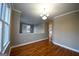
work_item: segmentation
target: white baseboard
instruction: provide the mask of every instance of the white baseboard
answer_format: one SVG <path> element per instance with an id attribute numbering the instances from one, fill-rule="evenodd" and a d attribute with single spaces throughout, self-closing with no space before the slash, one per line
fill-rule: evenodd
<path id="1" fill-rule="evenodd" d="M 48 39 L 49 38 L 43 38 L 45 39 L 41 39 L 34 41 L 30 42 L 17 45 L 10 47 L 9 55 L 10 55 L 11 49 L 14 48 L 26 45 L 37 42 Z"/>
<path id="2" fill-rule="evenodd" d="M 12 48 L 10 47 L 9 53 L 8 56 L 10 56 L 10 53 Z"/>
<path id="3" fill-rule="evenodd" d="M 58 44 L 60 43 L 53 42 L 53 44 L 57 45 L 64 48 L 68 49 L 75 52 L 79 53 L 79 50 L 74 49 L 64 45 Z"/>

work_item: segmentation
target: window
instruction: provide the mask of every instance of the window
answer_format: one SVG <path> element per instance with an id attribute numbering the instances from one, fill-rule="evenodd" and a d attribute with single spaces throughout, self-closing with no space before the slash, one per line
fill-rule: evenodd
<path id="1" fill-rule="evenodd" d="M 5 13 L 5 23 L 6 21 L 9 25 L 10 21 L 10 8 L 8 4 L 7 3 L 5 10 L 6 8 Z"/>
<path id="2" fill-rule="evenodd" d="M 0 2 L 0 19 L 1 17 L 1 12 L 2 4 Z"/>
<path id="3" fill-rule="evenodd" d="M 24 24 L 22 24 L 22 33 L 25 33 L 26 31 L 26 25 Z"/>
<path id="4" fill-rule="evenodd" d="M 2 22 L 0 20 L 0 52 L 1 50 L 1 45 L 2 33 Z"/>
<path id="5" fill-rule="evenodd" d="M 9 42 L 9 38 L 10 26 L 10 18 L 11 12 L 11 8 L 10 4 L 6 3 L 0 3 L 0 52 L 4 53 L 7 47 Z"/>
<path id="6" fill-rule="evenodd" d="M 6 24 L 4 24 L 4 35 L 3 39 L 4 37 L 3 42 L 3 47 L 5 47 L 5 46 L 9 41 L 9 26 Z"/>
<path id="7" fill-rule="evenodd" d="M 27 33 L 25 32 L 30 33 L 31 31 L 31 25 L 23 24 L 22 25 L 22 33 Z"/>
<path id="8" fill-rule="evenodd" d="M 2 15 L 1 19 L 4 20 L 5 14 L 5 6 L 6 8 L 5 4 L 2 4 L 2 9 L 1 7 L 2 11 Z"/>
<path id="9" fill-rule="evenodd" d="M 29 25 L 26 26 L 26 31 L 29 32 L 30 32 L 31 28 L 31 26 Z"/>
<path id="10" fill-rule="evenodd" d="M 21 22 L 20 25 L 20 33 L 33 33 L 34 25 Z"/>
<path id="11" fill-rule="evenodd" d="M 8 24 L 9 13 L 8 15 L 9 12 L 9 9 L 7 5 L 6 4 L 5 10 L 6 8 L 5 13 L 5 20 Z"/>

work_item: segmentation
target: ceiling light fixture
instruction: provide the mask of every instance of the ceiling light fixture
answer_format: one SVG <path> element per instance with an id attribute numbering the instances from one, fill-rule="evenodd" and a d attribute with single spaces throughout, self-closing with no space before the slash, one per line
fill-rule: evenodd
<path id="1" fill-rule="evenodd" d="M 42 19 L 45 20 L 48 18 L 45 16 L 43 16 Z"/>
<path id="2" fill-rule="evenodd" d="M 43 20 L 46 20 L 49 15 L 46 10 L 46 8 L 43 8 L 43 10 L 40 16 L 41 16 Z"/>
<path id="3" fill-rule="evenodd" d="M 51 4 L 47 3 L 40 3 L 34 6 L 36 6 L 35 9 L 35 13 L 36 11 L 37 15 L 41 15 L 39 16 L 44 20 L 46 20 L 47 19 L 50 14 L 51 16 L 52 10 L 52 4 L 50 3 Z"/>

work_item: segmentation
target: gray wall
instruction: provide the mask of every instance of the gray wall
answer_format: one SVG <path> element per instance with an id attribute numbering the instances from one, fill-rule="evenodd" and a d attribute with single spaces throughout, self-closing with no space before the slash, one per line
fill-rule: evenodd
<path id="1" fill-rule="evenodd" d="M 55 19 L 54 20 L 54 24 L 53 35 L 52 39 L 53 38 L 52 42 L 62 45 L 63 45 L 72 49 L 74 49 L 78 51 L 79 51 L 79 12 L 75 12 L 75 13 L 70 14 L 59 17 Z"/>
<path id="2" fill-rule="evenodd" d="M 45 31 L 45 23 L 43 21 L 42 23 L 34 25 L 34 33 L 44 33 Z"/>
<path id="3" fill-rule="evenodd" d="M 17 12 L 13 11 L 13 19 L 12 23 L 13 23 L 12 27 L 12 31 L 11 34 L 12 32 L 11 41 L 11 46 L 13 46 L 26 43 L 34 41 L 41 39 L 47 38 L 48 36 L 48 34 L 44 32 L 45 33 L 22 33 L 24 34 L 19 33 L 20 25 L 20 18 L 21 14 Z"/>
<path id="4" fill-rule="evenodd" d="M 38 40 L 47 38 L 48 34 L 47 36 L 47 33 L 23 33 L 25 34 L 20 34 L 18 35 L 18 39 L 16 39 L 13 43 L 14 46 L 17 45 L 26 43 Z"/>
<path id="5" fill-rule="evenodd" d="M 16 43 L 14 43 L 18 38 L 19 33 L 20 21 L 20 13 L 14 11 L 13 10 L 12 15 L 11 28 L 11 46 L 12 46 Z"/>

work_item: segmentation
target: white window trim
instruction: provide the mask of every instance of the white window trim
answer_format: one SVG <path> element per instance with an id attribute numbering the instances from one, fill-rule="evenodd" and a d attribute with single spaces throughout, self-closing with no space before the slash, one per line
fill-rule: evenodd
<path id="1" fill-rule="evenodd" d="M 1 44 L 1 51 L 0 51 L 3 55 L 4 54 L 6 50 L 10 43 L 10 27 L 10 23 L 7 23 L 5 20 L 5 16 L 4 19 L 0 18 L 0 20 L 2 23 L 2 33 L 1 37 L 2 35 Z M 9 35 L 8 33 L 9 37 L 8 41 L 9 40 L 7 43 L 6 42 L 4 48 L 3 46 L 4 42 L 3 44 L 4 36 L 4 26 L 5 24 L 9 26 Z M 10 15 L 9 16 L 11 20 L 11 9 L 10 11 Z M 1 13 L 1 18 L 2 16 L 2 12 Z M 0 10 L 2 11 L 2 9 Z M 10 8 L 11 8 L 11 7 L 10 6 Z"/>

